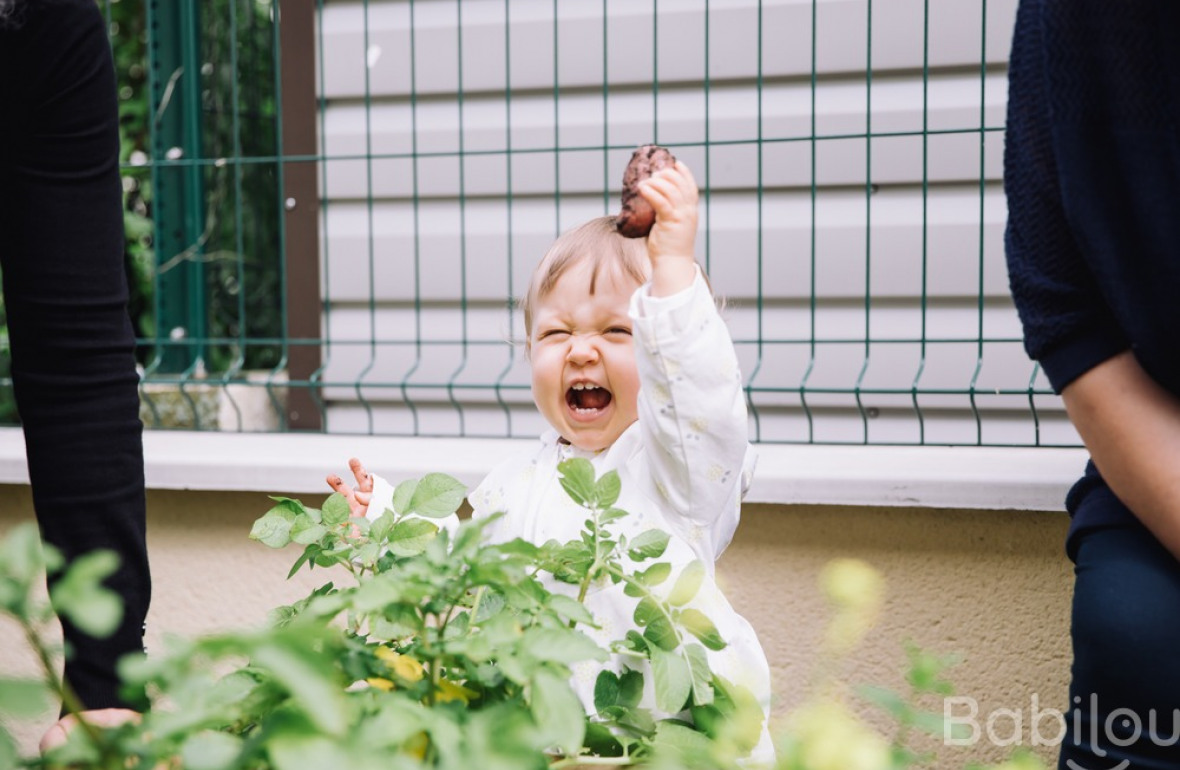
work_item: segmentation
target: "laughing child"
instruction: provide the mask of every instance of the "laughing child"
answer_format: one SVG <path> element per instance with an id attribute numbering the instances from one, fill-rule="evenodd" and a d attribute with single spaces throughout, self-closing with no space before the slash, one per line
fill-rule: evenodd
<path id="1" fill-rule="evenodd" d="M 672 535 L 663 557 L 677 571 L 696 559 L 706 567 L 703 587 L 691 604 L 712 619 L 728 646 L 708 653 L 711 671 L 750 690 L 769 714 L 771 677 L 765 655 L 750 624 L 731 607 L 714 581 L 714 563 L 732 539 L 755 460 L 747 439 L 747 415 L 735 349 L 700 267 L 694 261 L 698 192 L 689 168 L 679 161 L 643 182 L 638 191 L 654 208 L 657 218 L 646 241 L 619 236 L 614 217 L 597 218 L 560 236 L 540 261 L 522 303 L 534 402 L 551 427 L 529 454 L 503 461 L 468 497 L 476 517 L 504 512 L 487 533 L 496 542 L 520 537 L 537 544 L 578 539 L 586 512 L 566 495 L 559 481 L 558 464 L 574 456 L 589 459 L 598 475 L 615 470 L 623 488 L 616 505 L 632 514 L 611 524 L 616 533 L 631 539 L 654 527 Z M 631 622 L 638 599 L 624 595 L 623 585 L 604 580 L 592 587 L 585 600 L 600 628 L 582 629 L 603 646 L 622 637 Z M 393 488 L 352 460 L 350 464 L 358 483 L 355 490 L 335 475 L 328 483 L 348 498 L 354 514 L 378 516 L 391 504 Z M 627 660 L 616 658 L 602 664 L 592 662 L 576 668 L 573 685 L 591 714 L 596 676 L 604 665 L 619 673 Z M 748 762 L 773 762 L 773 751 L 764 720 L 761 740 Z M 551 580 L 550 590 L 568 593 L 577 587 Z M 650 690 L 643 705 L 653 704 Z"/>

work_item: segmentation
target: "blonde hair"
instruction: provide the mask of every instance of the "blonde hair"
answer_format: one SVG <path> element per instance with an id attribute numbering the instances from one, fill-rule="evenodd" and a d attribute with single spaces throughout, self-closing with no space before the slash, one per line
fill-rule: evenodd
<path id="1" fill-rule="evenodd" d="M 588 261 L 591 275 L 587 293 L 594 295 L 599 274 L 605 269 L 612 270 L 641 284 L 649 280 L 649 267 L 645 239 L 624 237 L 618 233 L 615 216 L 605 216 L 593 219 L 562 234 L 549 248 L 534 271 L 527 291 L 520 303 L 524 316 L 526 336 L 531 337 L 533 311 L 537 304 L 553 290 L 559 280 L 571 267 Z"/>

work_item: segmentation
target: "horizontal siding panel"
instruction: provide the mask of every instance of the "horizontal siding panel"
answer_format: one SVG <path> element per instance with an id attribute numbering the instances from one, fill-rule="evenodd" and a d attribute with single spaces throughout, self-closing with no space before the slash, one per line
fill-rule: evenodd
<path id="1" fill-rule="evenodd" d="M 550 90 L 603 87 L 647 87 L 657 78 L 662 83 L 711 80 L 811 77 L 812 71 L 812 34 L 815 30 L 815 69 L 820 76 L 863 72 L 869 68 L 869 7 L 872 11 L 871 63 L 873 71 L 979 67 L 1007 59 L 1016 0 L 976 0 L 930 4 L 928 45 L 924 45 L 923 0 L 896 0 L 872 4 L 865 0 L 821 0 L 813 26 L 811 2 L 796 0 L 685 0 L 657 3 L 652 0 L 510 0 L 462 0 L 462 35 L 459 31 L 460 4 L 454 0 L 420 0 L 412 5 L 408 2 L 333 3 L 324 8 L 321 21 L 323 95 L 330 99 L 372 96 L 447 95 L 462 91 Z M 658 7 L 658 24 L 653 24 L 653 9 Z"/>
<path id="2" fill-rule="evenodd" d="M 698 183 L 713 192 L 741 189 L 809 189 L 814 178 L 817 187 L 921 184 L 924 162 L 928 184 L 977 183 L 981 174 L 988 180 L 998 180 L 1002 173 L 1003 136 L 998 131 L 985 134 L 981 145 L 979 133 L 917 136 L 836 139 L 816 142 L 813 174 L 812 147 L 806 142 L 765 143 L 760 150 L 756 143 L 674 148 L 675 154 L 699 174 Z M 399 200 L 499 196 L 511 189 L 515 197 L 608 193 L 608 198 L 618 195 L 624 168 L 634 147 L 621 149 L 563 150 L 554 159 L 554 153 L 476 156 L 464 157 L 384 158 L 326 161 L 322 169 L 329 200 Z"/>
<path id="3" fill-rule="evenodd" d="M 880 299 L 914 297 L 1008 297 L 1002 238 L 1005 204 L 1001 188 L 993 183 L 981 191 L 967 186 L 930 189 L 924 199 L 920 188 L 883 189 L 867 197 L 863 191 L 829 190 L 818 192 L 813 205 L 810 193 L 710 194 L 702 207 L 697 259 L 710 267 L 716 291 L 732 299 L 764 298 L 807 299 L 813 287 L 822 298 L 858 298 L 868 292 Z M 561 198 L 560 215 L 553 199 L 488 199 L 410 203 L 331 202 L 323 223 L 326 246 L 326 296 L 332 301 L 411 301 L 416 295 L 424 302 L 505 302 L 524 293 L 532 270 L 558 232 L 606 211 L 602 197 Z M 812 257 L 812 211 L 816 246 Z"/>
<path id="4" fill-rule="evenodd" d="M 660 88 L 657 94 L 649 91 L 568 94 L 534 93 L 506 97 L 502 93 L 468 96 L 462 100 L 335 102 L 327 106 L 323 115 L 324 153 L 330 158 L 364 155 L 408 156 L 412 153 L 455 153 L 552 152 L 554 148 L 629 147 L 656 140 L 669 146 L 724 142 L 797 141 L 811 137 L 813 87 L 808 83 L 751 84 L 723 83 Z M 977 131 L 980 126 L 1002 127 L 1006 102 L 1006 70 L 997 66 L 983 76 L 975 73 L 932 74 L 925 83 L 919 72 L 875 78 L 870 88 L 862 78 L 819 81 L 814 88 L 816 136 L 823 137 L 905 132 Z"/>
<path id="5" fill-rule="evenodd" d="M 1027 360 L 1013 324 L 1011 308 L 1004 303 L 985 304 L 982 309 L 958 305 L 925 309 L 925 344 L 922 340 L 923 310 L 911 305 L 884 307 L 831 303 L 818 306 L 761 307 L 734 303 L 724 309 L 749 385 L 761 388 L 851 389 L 856 383 L 867 389 L 919 388 L 934 390 L 1024 390 L 1031 381 L 1035 366 Z M 353 381 L 419 385 L 476 384 L 526 386 L 529 380 L 522 344 L 523 326 L 518 313 L 487 307 L 385 307 L 338 306 L 327 312 L 324 381 L 340 397 L 346 397 Z"/>
<path id="6" fill-rule="evenodd" d="M 1025 400 L 1013 400 L 1001 409 L 980 401 L 974 410 L 966 402 L 960 409 L 932 408 L 920 403 L 918 410 L 907 400 L 889 408 L 866 407 L 861 411 L 849 396 L 844 407 L 800 406 L 798 398 L 788 404 L 769 405 L 750 411 L 750 436 L 765 443 L 825 443 L 874 444 L 1018 445 L 1077 446 L 1081 441 L 1062 413 L 1031 413 Z M 460 409 L 447 402 L 403 402 L 374 401 L 363 404 L 330 404 L 325 412 L 325 425 L 333 433 L 530 438 L 545 431 L 545 424 L 531 403 L 503 407 L 499 405 L 465 404 Z"/>

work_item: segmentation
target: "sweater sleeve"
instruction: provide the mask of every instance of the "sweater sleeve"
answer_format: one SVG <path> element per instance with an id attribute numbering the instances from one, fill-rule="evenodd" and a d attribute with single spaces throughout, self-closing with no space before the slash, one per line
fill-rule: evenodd
<path id="1" fill-rule="evenodd" d="M 1041 364 L 1057 393 L 1084 372 L 1128 347 L 1128 343 L 1113 315 L 1075 237 L 1061 193 L 1061 181 L 1054 143 L 1054 125 L 1045 64 L 1043 1 L 1026 0 L 1020 4 L 1010 57 L 1008 110 L 1004 165 L 1004 184 L 1009 208 L 1005 241 L 1011 291 L 1023 325 L 1026 352 Z"/>
<path id="2" fill-rule="evenodd" d="M 753 469 L 754 456 L 747 439 L 747 415 L 737 357 L 727 327 L 717 311 L 713 297 L 699 270 L 693 285 L 672 297 L 652 298 L 644 286 L 633 296 L 631 313 L 635 323 L 635 346 L 637 367 L 640 375 L 639 420 L 655 488 L 667 504 L 665 509 L 680 520 L 668 523 L 693 534 L 688 540 L 715 559 L 730 541 L 738 523 L 740 500 Z"/>

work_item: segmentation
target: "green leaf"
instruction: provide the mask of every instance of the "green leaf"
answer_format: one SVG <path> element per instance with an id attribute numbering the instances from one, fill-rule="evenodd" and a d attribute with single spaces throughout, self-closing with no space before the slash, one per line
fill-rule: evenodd
<path id="1" fill-rule="evenodd" d="M 619 678 L 619 693 L 617 701 L 619 705 L 629 708 L 634 708 L 638 706 L 642 698 L 644 681 L 643 674 L 635 670 L 627 669 Z"/>
<path id="2" fill-rule="evenodd" d="M 370 542 L 356 549 L 353 561 L 359 563 L 365 567 L 373 567 L 380 555 L 380 550 L 381 546 L 379 544 Z"/>
<path id="3" fill-rule="evenodd" d="M 347 499 L 341 493 L 332 493 L 325 501 L 322 507 L 322 523 L 329 527 L 335 527 L 347 521 L 351 516 L 351 510 Z"/>
<path id="4" fill-rule="evenodd" d="M 595 625 L 594 617 L 584 605 L 572 598 L 561 594 L 553 594 L 547 600 L 548 606 L 562 617 L 567 620 L 588 625 Z"/>
<path id="5" fill-rule="evenodd" d="M 637 604 L 633 617 L 636 624 L 644 629 L 643 637 L 653 645 L 666 650 L 674 650 L 679 643 L 679 639 L 669 619 L 660 605 L 650 597 L 646 597 Z"/>
<path id="6" fill-rule="evenodd" d="M 291 530 L 298 514 L 282 504 L 273 508 L 261 517 L 255 521 L 249 534 L 250 538 L 261 542 L 269 547 L 278 549 L 286 546 L 290 541 Z"/>
<path id="7" fill-rule="evenodd" d="M 638 562 L 651 558 L 659 558 L 664 552 L 668 544 L 670 537 L 669 533 L 656 529 L 651 529 L 642 533 L 629 543 L 628 554 L 631 559 Z"/>
<path id="8" fill-rule="evenodd" d="M 656 728 L 655 721 L 649 709 L 631 708 L 620 706 L 613 706 L 606 709 L 601 716 L 635 735 L 649 738 L 653 736 Z"/>
<path id="9" fill-rule="evenodd" d="M 219 770 L 232 765 L 242 751 L 243 743 L 241 738 L 224 732 L 204 731 L 191 736 L 185 740 L 180 750 L 181 766 L 188 770 Z"/>
<path id="10" fill-rule="evenodd" d="M 711 683 L 713 676 L 709 663 L 706 650 L 702 646 L 695 644 L 685 645 L 684 650 L 691 674 L 693 703 L 700 706 L 709 705 L 714 701 L 714 692 Z"/>
<path id="11" fill-rule="evenodd" d="M 405 557 L 418 555 L 423 552 L 438 532 L 438 527 L 429 521 L 417 518 L 410 518 L 399 522 L 392 528 L 388 541 L 388 547 L 391 553 Z"/>
<path id="12" fill-rule="evenodd" d="M 404 514 L 408 512 L 411 501 L 419 482 L 415 479 L 408 479 L 401 482 L 395 487 L 392 499 L 393 510 L 398 514 Z"/>
<path id="13" fill-rule="evenodd" d="M 594 723 L 588 723 L 583 744 L 593 755 L 603 757 L 617 757 L 623 755 L 623 746 L 605 725 Z"/>
<path id="14" fill-rule="evenodd" d="M 678 654 L 653 646 L 650 651 L 651 665 L 654 681 L 656 705 L 660 710 L 674 714 L 683 709 L 692 690 L 691 672 L 688 663 Z"/>
<path id="15" fill-rule="evenodd" d="M 274 640 L 256 650 L 254 658 L 256 663 L 266 668 L 299 703 L 302 711 L 319 728 L 330 735 L 339 736 L 345 731 L 348 719 L 344 692 L 332 678 L 330 664 L 322 657 L 311 652 L 307 640 L 300 638 Z"/>
<path id="16" fill-rule="evenodd" d="M 670 576 L 672 569 L 671 564 L 666 562 L 659 562 L 652 565 L 647 569 L 641 572 L 636 574 L 636 578 L 645 585 L 649 587 L 653 587 L 661 584 Z"/>
<path id="17" fill-rule="evenodd" d="M 637 631 L 631 629 L 626 632 L 625 639 L 621 642 L 621 646 L 626 649 L 641 653 L 646 653 L 649 645 L 644 637 Z"/>
<path id="18" fill-rule="evenodd" d="M 297 515 L 304 513 L 306 509 L 304 505 L 300 500 L 279 496 L 269 496 L 270 499 L 275 501 L 279 504 L 271 508 L 271 512 L 282 510 L 288 511 Z"/>
<path id="19" fill-rule="evenodd" d="M 267 742 L 266 748 L 277 770 L 323 770 L 327 768 L 348 768 L 354 766 L 347 745 L 339 741 L 312 734 L 308 735 L 285 734 Z"/>
<path id="20" fill-rule="evenodd" d="M 380 543 L 384 542 L 389 538 L 397 520 L 397 516 L 387 511 L 373 521 L 369 531 L 369 537 L 374 541 Z"/>
<path id="21" fill-rule="evenodd" d="M 119 558 L 113 551 L 100 550 L 88 553 L 74 560 L 66 572 L 51 589 L 50 595 L 53 607 L 88 635 L 103 638 L 110 635 L 117 628 L 123 613 L 122 601 L 115 592 L 103 586 L 101 582 L 118 568 Z"/>
<path id="22" fill-rule="evenodd" d="M 727 644 L 713 623 L 705 614 L 698 610 L 690 608 L 682 611 L 678 619 L 680 624 L 707 647 L 712 650 L 720 650 L 725 648 Z"/>
<path id="23" fill-rule="evenodd" d="M 915 710 L 911 716 L 911 724 L 929 735 L 936 737 L 942 737 L 949 722 L 941 714 Z M 949 723 L 954 727 L 966 727 L 966 725 L 962 725 L 955 723 Z"/>
<path id="24" fill-rule="evenodd" d="M 711 742 L 706 735 L 682 724 L 665 720 L 658 723 L 656 733 L 655 742 L 657 746 L 663 748 L 680 757 L 686 762 L 691 762 L 696 759 L 709 756 L 712 750 Z"/>
<path id="25" fill-rule="evenodd" d="M 0 575 L 9 577 L 22 585 L 27 585 L 40 578 L 40 573 L 43 566 L 43 554 L 48 555 L 48 545 L 44 552 L 36 525 L 29 523 L 18 526 L 0 542 Z M 56 565 L 44 564 L 47 571 L 54 573 L 60 566 L 60 556 Z"/>
<path id="26" fill-rule="evenodd" d="M 615 520 L 629 516 L 628 512 L 617 508 L 609 507 L 602 511 L 599 516 L 599 522 L 603 525 L 607 524 Z"/>
<path id="27" fill-rule="evenodd" d="M 955 655 L 941 656 L 927 652 L 909 642 L 905 647 L 909 660 L 909 667 L 906 678 L 916 691 L 924 693 L 932 693 L 945 696 L 953 693 L 953 686 L 942 677 L 943 672 L 959 662 Z"/>
<path id="28" fill-rule="evenodd" d="M 12 768 L 17 766 L 18 753 L 16 745 L 5 728 L 0 725 L 0 767 Z"/>
<path id="29" fill-rule="evenodd" d="M 602 670 L 596 680 L 594 692 L 594 701 L 595 709 L 600 712 L 611 706 L 618 705 L 620 690 L 620 680 L 618 676 L 609 670 Z"/>
<path id="30" fill-rule="evenodd" d="M 603 508 L 610 508 L 618 499 L 621 488 L 621 483 L 617 471 L 611 469 L 596 481 L 594 494 L 596 507 Z"/>
<path id="31" fill-rule="evenodd" d="M 432 473 L 423 477 L 415 488 L 405 513 L 412 513 L 429 518 L 444 518 L 454 513 L 462 503 L 466 495 L 466 487 L 456 479 L 446 474 Z"/>
<path id="32" fill-rule="evenodd" d="M 560 483 L 570 497 L 578 504 L 585 507 L 595 507 L 595 497 L 596 489 L 594 468 L 590 461 L 583 458 L 572 458 L 559 463 Z"/>
<path id="33" fill-rule="evenodd" d="M 322 549 L 316 544 L 309 544 L 291 568 L 287 575 L 288 580 L 297 573 L 304 563 L 306 563 L 313 559 Z M 310 563 L 314 566 L 314 562 Z"/>
<path id="34" fill-rule="evenodd" d="M 890 689 L 872 685 L 863 685 L 856 689 L 859 695 L 883 710 L 899 721 L 907 720 L 912 709 L 902 696 Z"/>
<path id="35" fill-rule="evenodd" d="M 533 628 L 526 631 L 522 640 L 522 647 L 524 651 L 538 661 L 550 661 L 568 665 L 587 660 L 596 660 L 601 661 L 607 659 L 607 653 L 592 640 L 581 632 L 570 629 Z"/>
<path id="36" fill-rule="evenodd" d="M 419 617 L 415 609 L 407 605 L 396 605 L 385 610 L 383 614 L 370 619 L 370 636 L 377 639 L 392 640 L 408 636 L 417 632 L 420 627 Z"/>
<path id="37" fill-rule="evenodd" d="M 28 718 L 40 716 L 48 709 L 50 702 L 50 694 L 46 686 L 39 681 L 7 678 L 0 678 L 0 714 L 21 718 Z"/>
<path id="38" fill-rule="evenodd" d="M 674 606 L 680 607 L 692 600 L 697 595 L 705 575 L 705 567 L 699 560 L 694 560 L 685 566 L 681 572 L 668 598 L 668 602 Z"/>
<path id="39" fill-rule="evenodd" d="M 532 712 L 538 727 L 542 745 L 556 746 L 568 756 L 576 756 L 582 745 L 586 727 L 585 716 L 581 702 L 566 678 L 546 669 L 535 672 L 532 683 Z"/>
<path id="40" fill-rule="evenodd" d="M 290 528 L 290 533 L 291 541 L 301 545 L 309 545 L 313 543 L 317 543 L 329 530 L 323 524 L 315 523 L 309 516 L 299 516 Z"/>

